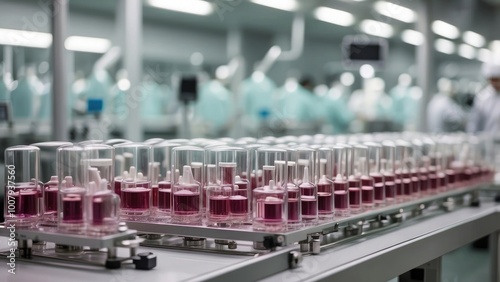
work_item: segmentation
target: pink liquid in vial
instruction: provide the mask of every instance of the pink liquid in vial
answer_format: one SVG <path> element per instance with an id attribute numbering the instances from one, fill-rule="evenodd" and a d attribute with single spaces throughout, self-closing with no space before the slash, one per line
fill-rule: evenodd
<path id="1" fill-rule="evenodd" d="M 104 202 L 102 198 L 98 196 L 99 197 L 94 197 L 92 201 L 92 224 L 96 225 L 100 225 L 103 224 L 106 212 L 106 208 L 104 204 Z"/>
<path id="2" fill-rule="evenodd" d="M 187 190 L 183 190 L 173 193 L 173 213 L 181 215 L 188 215 L 197 214 L 200 210 L 199 205 L 200 207 L 200 195 L 199 193 Z"/>
<path id="3" fill-rule="evenodd" d="M 313 217 L 315 218 L 317 214 L 317 206 L 318 206 L 316 198 L 313 196 L 301 196 L 301 202 L 302 214 L 305 219 Z"/>
<path id="4" fill-rule="evenodd" d="M 81 195 L 77 194 L 67 194 L 62 198 L 63 214 L 63 220 L 67 222 L 81 222 L 83 219 L 83 203 Z"/>
<path id="5" fill-rule="evenodd" d="M 113 185 L 115 194 L 118 194 L 116 195 L 121 196 L 121 188 L 122 178 L 120 177 L 116 177 L 115 176 Z"/>
<path id="6" fill-rule="evenodd" d="M 402 180 L 403 194 L 405 196 L 411 196 L 413 192 L 412 186 L 412 182 L 410 178 L 405 178 Z"/>
<path id="7" fill-rule="evenodd" d="M 209 206 L 210 208 L 209 213 L 213 216 L 220 217 L 224 217 L 229 215 L 229 196 L 218 195 L 216 196 L 211 196 L 209 200 Z"/>
<path id="8" fill-rule="evenodd" d="M 248 199 L 246 196 L 238 195 L 234 195 L 229 198 L 229 202 L 230 212 L 233 214 L 247 214 L 248 212 Z"/>
<path id="9" fill-rule="evenodd" d="M 374 191 L 374 202 L 376 202 L 378 204 L 383 204 L 385 201 L 386 196 L 385 195 L 385 186 L 383 182 L 379 183 L 375 183 L 373 187 Z"/>
<path id="10" fill-rule="evenodd" d="M 324 213 L 329 213 L 333 211 L 333 204 L 332 193 L 326 192 L 318 192 L 318 212 L 319 214 Z"/>
<path id="11" fill-rule="evenodd" d="M 268 201 L 264 201 L 264 217 L 265 221 L 278 221 L 278 222 L 282 220 L 282 211 L 283 201 L 281 200 L 272 200 Z"/>
<path id="12" fill-rule="evenodd" d="M 373 206 L 374 202 L 374 188 L 370 186 L 362 186 L 361 191 L 362 198 L 362 202 L 364 206 L 369 207 Z"/>
<path id="13" fill-rule="evenodd" d="M 419 178 L 420 182 L 420 191 L 423 193 L 427 193 L 429 189 L 429 180 L 427 176 L 423 175 L 422 174 Z"/>
<path id="14" fill-rule="evenodd" d="M 20 186 L 13 195 L 11 194 L 14 198 L 14 207 L 15 205 L 14 214 L 18 217 L 29 217 L 38 215 L 39 209 L 38 190 L 24 189 Z M 31 188 L 34 186 L 26 186 Z"/>
<path id="15" fill-rule="evenodd" d="M 357 209 L 361 207 L 361 189 L 359 188 L 349 188 L 349 204 L 352 210 L 353 209 Z"/>
<path id="16" fill-rule="evenodd" d="M 58 188 L 57 183 L 54 187 L 54 185 L 46 185 L 44 189 L 45 194 L 44 197 L 45 210 L 45 214 L 52 213 L 57 213 L 57 206 Z"/>
<path id="17" fill-rule="evenodd" d="M 122 208 L 127 209 L 137 209 L 146 210 L 150 208 L 150 197 L 151 189 L 146 188 L 142 187 L 135 188 L 130 188 L 122 189 L 121 194 L 122 192 Z"/>
<path id="18" fill-rule="evenodd" d="M 412 192 L 414 195 L 418 195 L 420 191 L 420 180 L 418 174 L 419 173 L 413 173 L 411 177 L 412 185 Z"/>
<path id="19" fill-rule="evenodd" d="M 309 183 L 303 183 L 300 185 L 301 195 L 304 196 L 314 196 L 315 188 L 317 188 L 313 185 Z"/>
<path id="20" fill-rule="evenodd" d="M 348 210 L 349 208 L 349 206 L 348 195 L 346 191 L 335 191 L 334 194 L 334 203 L 335 209 L 340 210 Z"/>
<path id="21" fill-rule="evenodd" d="M 428 179 L 429 188 L 430 192 L 436 192 L 434 191 L 438 189 L 438 180 L 437 175 L 432 173 L 433 174 L 429 174 Z"/>
<path id="22" fill-rule="evenodd" d="M 158 208 L 161 210 L 165 211 L 169 211 L 171 208 L 171 189 L 167 188 L 160 188 L 158 191 Z"/>
<path id="23" fill-rule="evenodd" d="M 250 178 L 250 186 L 252 190 L 258 187 L 258 181 L 256 176 L 255 173 L 251 173 Z"/>
<path id="24" fill-rule="evenodd" d="M 152 185 L 151 189 L 152 197 L 152 207 L 158 207 L 158 196 L 159 186 L 157 185 Z"/>
<path id="25" fill-rule="evenodd" d="M 441 173 L 437 175 L 438 179 L 438 187 L 442 190 L 446 190 L 447 188 L 447 175 L 443 173 Z"/>
<path id="26" fill-rule="evenodd" d="M 455 186 L 456 180 L 456 176 L 454 171 L 452 170 L 446 170 L 445 174 L 446 174 L 448 185 L 450 188 L 454 188 Z"/>
<path id="27" fill-rule="evenodd" d="M 354 179 L 350 179 L 349 178 L 348 183 L 349 188 L 359 188 L 361 187 L 361 183 L 360 180 Z"/>
<path id="28" fill-rule="evenodd" d="M 343 181 L 335 181 L 333 182 L 334 190 L 335 191 L 346 191 L 347 189 L 347 183 Z"/>
<path id="29" fill-rule="evenodd" d="M 396 195 L 399 196 L 403 196 L 403 184 L 401 179 L 396 179 L 395 181 Z"/>
<path id="30" fill-rule="evenodd" d="M 395 182 L 389 181 L 387 182 L 385 182 L 385 194 L 386 200 L 390 201 L 394 201 L 394 200 L 396 197 L 396 186 Z"/>
<path id="31" fill-rule="evenodd" d="M 289 198 L 288 201 L 288 221 L 291 222 L 297 222 L 300 220 L 299 213 L 299 199 L 297 198 Z"/>

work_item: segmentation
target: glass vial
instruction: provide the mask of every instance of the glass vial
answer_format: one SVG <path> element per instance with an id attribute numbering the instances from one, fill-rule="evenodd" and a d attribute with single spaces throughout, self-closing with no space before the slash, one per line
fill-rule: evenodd
<path id="1" fill-rule="evenodd" d="M 318 214 L 319 220 L 329 221 L 333 219 L 335 214 L 334 207 L 334 203 L 333 172 L 333 149 L 325 147 L 321 147 L 317 149 L 318 157 L 318 163 L 319 167 L 316 174 L 318 194 Z"/>
<path id="2" fill-rule="evenodd" d="M 302 220 L 308 226 L 318 224 L 318 190 L 314 175 L 316 174 L 317 154 L 315 150 L 307 147 L 297 147 L 295 150 L 298 156 L 297 165 L 298 163 L 299 176 L 297 180 L 299 185 L 300 193 Z"/>
<path id="3" fill-rule="evenodd" d="M 86 159 L 82 160 L 84 172 L 84 176 L 87 193 L 87 206 L 88 226 L 87 230 L 89 235 L 99 235 L 110 234 L 118 232 L 120 205 L 120 199 L 111 188 L 110 180 L 114 178 L 114 163 L 115 151 L 113 147 L 106 145 L 95 144 L 84 146 L 86 153 Z"/>
<path id="4" fill-rule="evenodd" d="M 395 144 L 391 141 L 383 141 L 382 148 L 380 166 L 381 171 L 380 171 L 384 178 L 385 196 L 386 204 L 389 205 L 393 204 L 397 202 L 398 195 L 396 189 L 395 163 Z"/>
<path id="5" fill-rule="evenodd" d="M 368 147 L 368 168 L 369 176 L 373 182 L 374 199 L 374 203 L 375 207 L 381 207 L 385 206 L 386 197 L 385 192 L 385 181 L 384 176 L 382 172 L 381 161 L 382 146 L 380 144 L 372 142 L 368 142 L 364 144 Z"/>
<path id="6" fill-rule="evenodd" d="M 173 143 L 169 141 L 165 141 L 153 146 L 153 161 L 159 165 L 159 173 L 158 177 L 157 188 L 153 184 L 152 193 L 152 205 L 156 210 L 154 215 L 155 219 L 162 222 L 166 222 L 170 220 L 171 204 L 172 173 L 172 152 L 173 148 L 183 146 L 179 143 Z"/>
<path id="7" fill-rule="evenodd" d="M 42 220 L 42 224 L 51 226 L 55 226 L 57 225 L 58 187 L 59 182 L 56 167 L 56 154 L 59 147 L 73 144 L 69 142 L 60 142 L 54 141 L 52 142 L 40 142 L 31 145 L 40 148 L 40 166 L 39 179 L 43 184 L 43 194 L 44 202 L 41 210 L 44 212 Z"/>
<path id="8" fill-rule="evenodd" d="M 347 175 L 347 146 L 333 146 L 333 161 L 334 171 L 336 175 L 333 180 L 334 194 L 334 200 L 335 216 L 340 217 L 346 217 L 350 216 L 349 188 L 346 175 Z"/>
<path id="9" fill-rule="evenodd" d="M 42 186 L 39 182 L 38 174 L 39 172 L 39 148 L 32 146 L 25 146 L 23 145 L 10 147 L 5 150 L 5 187 L 4 214 L 5 220 L 8 225 L 12 224 L 21 229 L 28 229 L 37 227 L 38 222 L 42 215 L 42 209 L 43 199 Z"/>
<path id="10" fill-rule="evenodd" d="M 151 146 L 140 143 L 122 143 L 114 146 L 115 150 L 115 165 L 119 169 L 115 169 L 123 178 L 115 178 L 115 188 L 118 182 L 120 186 L 121 212 L 120 216 L 125 220 L 132 221 L 143 221 L 148 219 L 152 213 L 152 192 L 151 171 L 152 151 Z"/>
<path id="11" fill-rule="evenodd" d="M 257 149 L 257 166 L 260 171 L 265 167 L 278 166 L 280 170 L 272 170 L 268 169 L 268 171 L 279 172 L 269 176 L 271 179 L 266 185 L 259 187 L 253 190 L 253 199 L 252 203 L 253 217 L 253 229 L 267 231 L 282 231 L 286 230 L 288 213 L 287 190 L 286 182 L 288 177 L 286 168 L 287 166 L 287 151 L 283 149 L 271 147 L 265 147 Z"/>
<path id="12" fill-rule="evenodd" d="M 84 233 L 87 227 L 86 198 L 87 193 L 84 173 L 84 161 L 87 157 L 84 147 L 77 145 L 68 145 L 57 148 L 57 167 L 59 183 L 58 216 L 58 229 L 64 232 Z"/>
<path id="13" fill-rule="evenodd" d="M 201 168 L 203 168 L 205 159 L 205 152 L 202 148 L 191 146 L 176 147 L 172 151 L 172 159 L 173 161 L 172 168 L 174 172 L 179 171 L 179 176 L 174 174 L 174 184 L 172 188 L 171 217 L 172 222 L 177 224 L 198 225 L 202 225 L 202 209 L 201 211 L 202 202 L 201 189 L 202 185 L 201 180 L 203 176 Z M 198 180 L 194 177 L 199 173 Z M 194 163 L 196 169 L 191 168 Z M 199 172 L 196 170 L 200 168 Z"/>

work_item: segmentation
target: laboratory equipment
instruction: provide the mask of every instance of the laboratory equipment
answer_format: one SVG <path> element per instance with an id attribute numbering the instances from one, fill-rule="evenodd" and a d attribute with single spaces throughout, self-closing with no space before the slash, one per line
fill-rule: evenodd
<path id="1" fill-rule="evenodd" d="M 389 205 L 396 203 L 399 197 L 397 191 L 396 187 L 395 164 L 395 150 L 396 152 L 395 144 L 391 141 L 386 140 L 382 142 L 382 147 L 380 165 L 381 173 L 384 179 L 385 192 L 385 196 L 386 204 Z"/>
<path id="2" fill-rule="evenodd" d="M 333 151 L 333 174 L 331 174 L 336 176 L 333 180 L 334 192 L 334 200 L 335 216 L 340 217 L 347 217 L 351 215 L 350 208 L 350 199 L 349 186 L 347 181 L 348 169 L 347 171 L 348 161 L 348 150 L 352 150 L 346 146 L 348 145 L 337 145 L 332 147 Z"/>
<path id="3" fill-rule="evenodd" d="M 279 231 L 284 231 L 287 227 L 288 210 L 287 179 L 287 157 L 288 152 L 284 149 L 269 147 L 257 148 L 257 167 L 263 171 L 263 181 L 258 188 L 253 190 L 253 199 L 252 203 L 253 219 L 253 230 Z M 297 212 L 297 217 L 301 214 Z M 300 207 L 297 202 L 297 208 Z"/>
<path id="4" fill-rule="evenodd" d="M 7 148 L 5 151 L 5 188 L 4 217 L 7 224 L 12 224 L 16 228 L 25 229 L 36 228 L 43 213 L 43 207 L 44 195 L 42 191 L 43 187 L 39 182 L 39 155 L 40 151 L 38 147 L 21 145 Z"/>
<path id="5" fill-rule="evenodd" d="M 175 171 L 171 194 L 171 219 L 173 223 L 192 225 L 202 225 L 202 205 L 203 169 L 205 161 L 205 152 L 202 148 L 191 146 L 180 146 L 172 149 L 172 171 Z M 180 171 L 177 177 L 177 171 Z"/>
<path id="6" fill-rule="evenodd" d="M 334 210 L 334 192 L 333 181 L 334 177 L 333 170 L 333 149 L 328 147 L 320 147 L 317 149 L 318 159 L 317 157 L 318 167 L 316 175 L 315 173 L 315 178 L 318 191 L 318 216 L 319 220 L 328 221 L 333 219 L 335 211 Z"/>
<path id="7" fill-rule="evenodd" d="M 302 217 L 302 221 L 307 225 L 315 225 L 318 221 L 318 189 L 315 178 L 317 167 L 317 153 L 315 150 L 308 147 L 296 147 L 294 149 L 297 155 L 297 179 L 296 181 L 300 191 L 300 197 Z"/>
<path id="8" fill-rule="evenodd" d="M 369 186 L 371 179 L 373 183 L 374 199 L 374 206 L 379 207 L 384 206 L 386 201 L 386 193 L 385 182 L 383 172 L 381 165 L 381 161 L 382 147 L 380 144 L 373 142 L 367 142 L 364 144 L 368 149 L 368 174 L 369 178 L 366 178 L 364 186 Z"/>
<path id="9" fill-rule="evenodd" d="M 85 234 L 87 226 L 87 214 L 86 209 L 87 203 L 87 186 L 84 176 L 84 162 L 87 158 L 87 153 L 83 147 L 78 145 L 66 145 L 57 148 L 57 169 L 59 182 L 58 205 L 58 230 L 63 232 L 70 233 Z"/>
<path id="10" fill-rule="evenodd" d="M 43 212 L 44 212 L 42 220 L 43 224 L 56 225 L 57 220 L 59 181 L 56 165 L 57 161 L 57 149 L 62 146 L 73 145 L 69 142 L 53 141 L 42 142 L 31 144 L 31 146 L 34 146 L 40 149 L 40 164 L 39 181 L 43 183 L 43 188 L 44 200 L 42 208 Z"/>
<path id="11" fill-rule="evenodd" d="M 152 207 L 152 177 L 150 164 L 152 160 L 152 153 L 151 146 L 140 143 L 125 143 L 115 145 L 115 170 L 114 187 L 115 191 L 119 191 L 118 195 L 120 195 L 121 201 L 121 217 L 129 221 L 140 220 L 144 220 L 151 215 Z"/>

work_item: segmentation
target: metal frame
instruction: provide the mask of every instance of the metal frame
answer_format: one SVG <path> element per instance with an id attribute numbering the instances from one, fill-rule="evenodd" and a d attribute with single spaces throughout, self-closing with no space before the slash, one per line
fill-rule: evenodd
<path id="1" fill-rule="evenodd" d="M 246 226 L 240 229 L 228 228 L 217 228 L 202 226 L 198 226 L 180 225 L 168 223 L 146 222 L 128 221 L 127 225 L 132 228 L 144 233 L 165 234 L 183 236 L 245 241 L 262 242 L 267 237 L 272 236 L 282 246 L 289 245 L 307 239 L 308 235 L 317 233 L 324 234 L 328 234 L 336 231 L 340 228 L 362 221 L 372 221 L 379 220 L 381 216 L 402 214 L 402 213 L 415 210 L 421 212 L 422 206 L 427 207 L 431 206 L 435 202 L 445 201 L 449 198 L 458 197 L 478 190 L 483 187 L 480 185 L 462 189 L 450 191 L 407 202 L 389 206 L 344 218 L 337 219 L 333 221 L 314 226 L 288 232 L 276 233 L 252 230 L 251 226 Z"/>

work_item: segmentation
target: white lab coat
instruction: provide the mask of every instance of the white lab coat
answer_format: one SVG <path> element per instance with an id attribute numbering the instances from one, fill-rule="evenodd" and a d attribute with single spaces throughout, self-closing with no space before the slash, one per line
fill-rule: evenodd
<path id="1" fill-rule="evenodd" d="M 448 95 L 441 93 L 436 93 L 429 103 L 427 110 L 427 120 L 428 128 L 429 132 L 435 133 L 444 132 L 449 132 L 463 130 L 465 122 L 465 114 L 461 107 L 450 97 Z"/>
<path id="2" fill-rule="evenodd" d="M 496 92 L 494 88 L 490 84 L 487 87 L 477 94 L 474 101 L 474 105 L 471 111 L 467 127 L 467 131 L 471 133 L 483 132 L 487 132 L 496 135 L 500 134 L 500 93 Z"/>

